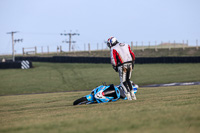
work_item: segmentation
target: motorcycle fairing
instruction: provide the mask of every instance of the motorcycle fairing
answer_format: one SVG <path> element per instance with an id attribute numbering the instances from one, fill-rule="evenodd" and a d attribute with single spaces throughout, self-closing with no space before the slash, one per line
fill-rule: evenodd
<path id="1" fill-rule="evenodd" d="M 87 104 L 96 103 L 94 102 L 100 103 L 111 102 L 112 100 L 112 102 L 116 101 L 120 98 L 126 100 L 127 100 L 127 98 L 124 94 L 122 87 L 120 85 L 116 86 L 115 86 L 112 84 L 108 86 L 103 85 L 99 86 L 98 87 L 93 89 L 91 93 L 91 94 L 84 96 L 87 98 L 88 102 Z M 137 87 L 133 85 L 133 88 L 132 88 L 135 94 L 137 91 Z"/>
<path id="2" fill-rule="evenodd" d="M 120 92 L 118 88 L 113 85 L 105 86 L 102 85 L 98 87 L 94 90 L 94 96 L 97 102 L 100 103 L 108 102 L 113 101 L 111 102 L 117 101 L 120 97 Z"/>

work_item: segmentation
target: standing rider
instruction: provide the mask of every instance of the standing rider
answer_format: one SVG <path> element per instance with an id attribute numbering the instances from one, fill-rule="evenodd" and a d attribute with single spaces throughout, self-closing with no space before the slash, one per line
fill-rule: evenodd
<path id="1" fill-rule="evenodd" d="M 117 72 L 119 72 L 120 83 L 123 89 L 128 100 L 132 100 L 132 99 L 136 100 L 136 97 L 133 90 L 132 89 L 132 85 L 130 81 L 131 75 L 134 65 L 135 58 L 135 54 L 131 51 L 129 44 L 119 43 L 115 37 L 110 37 L 107 42 L 107 46 L 110 48 L 111 56 L 111 61 L 113 68 Z"/>

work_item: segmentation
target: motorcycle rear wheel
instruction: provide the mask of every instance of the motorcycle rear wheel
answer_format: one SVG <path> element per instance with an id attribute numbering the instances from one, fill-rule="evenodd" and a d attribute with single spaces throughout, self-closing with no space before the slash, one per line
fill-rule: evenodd
<path id="1" fill-rule="evenodd" d="M 74 101 L 73 105 L 79 105 L 88 103 L 88 101 L 86 97 L 81 97 L 83 98 L 80 98 L 75 101 Z"/>

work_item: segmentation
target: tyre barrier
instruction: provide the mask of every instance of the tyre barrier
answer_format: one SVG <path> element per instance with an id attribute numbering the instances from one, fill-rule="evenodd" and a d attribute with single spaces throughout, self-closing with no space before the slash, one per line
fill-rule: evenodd
<path id="1" fill-rule="evenodd" d="M 28 69 L 33 67 L 32 64 L 32 62 L 27 60 L 23 60 L 21 61 L 17 61 L 13 62 L 13 61 L 0 62 L 0 69 L 11 69 L 15 68 Z"/>
<path id="2" fill-rule="evenodd" d="M 29 60 L 35 62 L 47 62 L 64 63 L 110 63 L 110 57 L 82 57 L 64 56 L 54 56 L 52 57 L 16 57 L 16 60 Z M 148 64 L 153 63 L 151 64 L 158 63 L 200 63 L 200 56 L 196 56 L 194 57 L 136 57 L 136 59 L 135 63 L 138 64 Z"/>

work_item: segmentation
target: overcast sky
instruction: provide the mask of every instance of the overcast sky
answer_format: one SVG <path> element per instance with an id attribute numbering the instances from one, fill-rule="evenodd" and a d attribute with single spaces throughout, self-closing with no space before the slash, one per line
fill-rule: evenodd
<path id="1" fill-rule="evenodd" d="M 0 54 L 11 54 L 12 52 L 11 35 L 5 33 L 12 31 L 20 31 L 14 35 L 15 39 L 23 38 L 24 42 L 15 44 L 16 53 L 22 53 L 22 47 L 32 47 L 36 46 L 40 49 L 39 47 L 44 46 L 44 47 L 49 46 L 51 51 L 56 51 L 56 47 L 61 45 L 65 51 L 68 51 L 68 44 L 61 42 L 67 39 L 66 35 L 61 37 L 60 33 L 76 32 L 81 35 L 72 37 L 73 41 L 77 41 L 75 46 L 76 50 L 84 50 L 84 44 L 90 43 L 92 49 L 96 48 L 98 42 L 101 49 L 103 42 L 111 36 L 115 36 L 120 42 L 125 42 L 130 44 L 131 41 L 145 42 L 152 41 L 171 41 L 182 42 L 182 40 L 189 40 L 189 43 L 194 44 L 195 40 L 198 39 L 200 43 L 200 0 L 0 0 Z M 103 47 L 106 47 L 105 43 Z"/>

